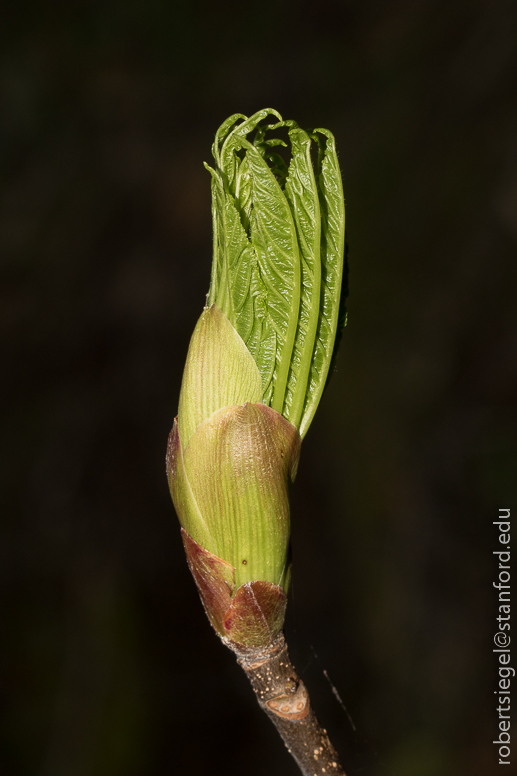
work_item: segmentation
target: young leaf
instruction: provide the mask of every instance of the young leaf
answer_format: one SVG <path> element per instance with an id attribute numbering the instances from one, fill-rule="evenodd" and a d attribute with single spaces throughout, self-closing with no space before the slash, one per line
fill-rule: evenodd
<path id="1" fill-rule="evenodd" d="M 320 247 L 321 235 L 319 198 L 311 160 L 311 141 L 307 133 L 297 127 L 289 131 L 292 148 L 292 158 L 285 187 L 285 193 L 294 218 L 301 257 L 301 298 L 298 325 L 290 366 L 289 378 L 283 413 L 293 424 L 299 427 L 306 399 L 311 364 L 320 313 L 320 296 L 321 274 Z"/>
<path id="2" fill-rule="evenodd" d="M 212 178 L 214 237 L 214 258 L 208 302 L 221 308 L 242 338 L 257 365 L 262 380 L 262 400 L 296 425 L 303 437 L 311 422 L 327 381 L 338 332 L 345 314 L 342 291 L 344 232 L 344 206 L 341 179 L 332 133 L 322 129 L 307 133 L 291 121 L 282 121 L 276 111 L 265 109 L 248 118 L 236 114 L 226 121 L 217 133 L 213 148 L 216 170 L 209 168 Z M 266 132 L 288 127 L 291 147 L 291 160 L 288 169 L 281 155 L 271 149 L 287 144 L 278 137 L 266 138 Z M 317 171 L 315 176 L 311 155 L 311 139 L 319 148 Z M 280 119 L 277 124 L 259 125 L 270 114 Z M 255 136 L 252 144 L 246 136 L 254 130 Z"/>
<path id="3" fill-rule="evenodd" d="M 275 112 L 267 110 L 258 113 L 232 130 L 218 151 L 216 161 L 220 160 L 216 170 L 209 168 L 212 178 L 214 225 L 214 261 L 208 302 L 220 307 L 238 331 L 256 362 L 262 377 L 263 400 L 278 411 L 282 411 L 298 320 L 300 289 L 300 264 L 296 228 L 286 199 L 274 175 L 259 150 L 243 137 L 264 117 Z"/>
<path id="4" fill-rule="evenodd" d="M 273 109 L 263 109 L 244 121 L 233 129 L 226 138 L 222 146 L 218 162 L 225 175 L 225 183 L 233 195 L 235 192 L 235 186 L 234 181 L 238 164 L 239 163 L 234 152 L 240 148 L 240 139 L 244 137 L 256 128 L 259 122 L 266 118 L 269 115 L 273 115 L 281 120 L 280 114 Z"/>
<path id="5" fill-rule="evenodd" d="M 267 305 L 267 292 L 261 277 L 255 248 L 248 237 L 232 196 L 224 192 L 221 174 L 207 167 L 212 175 L 214 224 L 214 235 L 216 230 L 212 279 L 208 300 L 208 304 L 215 304 L 223 311 L 242 338 L 255 361 L 262 379 L 262 395 L 269 398 L 272 388 L 272 381 L 277 353 L 277 336 L 269 315 Z M 249 196 L 246 191 L 244 205 Z"/>
<path id="6" fill-rule="evenodd" d="M 282 413 L 292 352 L 297 328 L 301 285 L 299 252 L 295 225 L 286 199 L 267 163 L 256 149 L 244 138 L 242 142 L 246 152 L 253 185 L 253 209 L 251 215 L 251 241 L 256 251 L 260 275 L 267 295 L 267 314 L 276 336 L 277 348 L 273 392 L 270 404 L 276 411 Z"/>
<path id="7" fill-rule="evenodd" d="M 322 226 L 321 235 L 321 293 L 320 310 L 314 351 L 311 364 L 308 389 L 299 430 L 303 438 L 313 418 L 325 386 L 333 354 L 340 310 L 341 290 L 343 275 L 343 259 L 345 235 L 345 215 L 342 182 L 333 135 L 326 129 L 316 129 L 312 136 L 318 142 L 320 149 L 319 158 L 318 185 Z M 327 139 L 324 148 L 317 133 L 322 135 Z"/>

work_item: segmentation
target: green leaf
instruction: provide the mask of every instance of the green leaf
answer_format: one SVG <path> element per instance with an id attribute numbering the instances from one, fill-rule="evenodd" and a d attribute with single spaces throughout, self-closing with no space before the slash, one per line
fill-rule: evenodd
<path id="1" fill-rule="evenodd" d="M 214 157 L 219 164 L 220 161 L 220 150 L 224 141 L 228 135 L 232 126 L 240 119 L 245 120 L 248 118 L 242 114 L 236 113 L 226 119 L 216 132 L 214 143 L 212 147 L 212 152 Z"/>
<path id="2" fill-rule="evenodd" d="M 256 363 L 262 380 L 262 401 L 281 413 L 305 434 L 311 422 L 327 381 L 336 341 L 346 313 L 342 297 L 344 233 L 344 205 L 341 178 L 332 133 L 322 129 L 306 132 L 293 121 L 283 121 L 274 110 L 266 109 L 247 119 L 236 113 L 218 131 L 213 150 L 217 168 L 209 168 L 212 178 L 214 236 L 214 258 L 208 302 L 221 308 L 241 337 Z M 287 145 L 278 137 L 266 138 L 266 133 L 283 127 L 288 128 L 291 147 L 291 160 L 288 169 L 282 156 L 271 149 Z M 315 175 L 311 154 L 311 140 L 318 145 L 318 163 Z M 277 124 L 259 125 L 271 114 L 280 119 Z M 254 131 L 253 144 L 245 136 Z"/>
<path id="3" fill-rule="evenodd" d="M 343 273 L 341 287 L 337 327 L 331 359 L 324 390 L 326 389 L 332 376 L 332 374 L 337 358 L 344 329 L 347 323 L 348 314 L 347 313 L 346 301 L 348 296 L 348 274 L 349 270 L 348 263 L 348 246 L 345 232 L 345 245 L 344 252 Z"/>
<path id="4" fill-rule="evenodd" d="M 214 259 L 209 300 L 223 310 L 242 338 L 256 362 L 262 378 L 263 400 L 280 412 L 283 407 L 291 356 L 297 329 L 300 291 L 300 269 L 296 230 L 288 203 L 273 173 L 259 151 L 242 136 L 270 111 L 261 111 L 228 135 L 218 155 L 226 167 L 215 170 L 208 168 L 212 176 L 214 227 Z M 237 156 L 242 148 L 245 154 L 242 160 Z M 235 197 L 227 190 L 232 187 Z"/>
<path id="5" fill-rule="evenodd" d="M 211 183 L 212 201 L 213 250 L 213 256 L 210 287 L 207 299 L 207 306 L 211 306 L 215 303 L 215 299 L 224 292 L 220 285 L 228 282 L 223 277 L 225 269 L 225 252 L 226 254 L 224 211 L 225 207 L 225 198 L 224 189 L 221 178 L 214 170 L 204 163 L 205 168 L 209 171 L 212 177 Z M 219 307 L 223 309 L 221 304 L 222 300 L 220 300 Z"/>
<path id="6" fill-rule="evenodd" d="M 343 260 L 345 236 L 345 214 L 342 181 L 333 136 L 327 129 L 315 129 L 312 136 L 318 143 L 320 148 L 317 179 L 318 183 L 321 218 L 321 282 L 320 311 L 309 377 L 309 383 L 299 430 L 303 439 L 314 416 L 326 383 L 333 354 L 340 312 L 341 291 L 343 275 Z M 327 139 L 323 147 L 319 134 Z"/>
<path id="7" fill-rule="evenodd" d="M 274 385 L 270 405 L 281 414 L 283 408 L 291 358 L 297 328 L 300 297 L 300 262 L 296 229 L 288 203 L 270 168 L 260 154 L 249 142 L 242 139 L 242 143 L 247 151 L 247 159 L 252 179 L 253 197 L 253 209 L 251 215 L 251 240 L 256 252 L 260 276 L 266 293 L 266 306 L 268 319 L 276 335 L 276 362 L 274 368 Z"/>
<path id="8" fill-rule="evenodd" d="M 273 115 L 281 120 L 280 114 L 273 109 L 264 109 L 257 112 L 251 117 L 246 119 L 232 130 L 225 139 L 220 151 L 220 155 L 217 161 L 226 178 L 225 183 L 233 195 L 235 192 L 235 186 L 232 187 L 238 165 L 238 161 L 234 153 L 241 147 L 240 140 L 256 128 L 259 123 L 269 115 Z"/>
<path id="9" fill-rule="evenodd" d="M 293 424 L 299 428 L 306 399 L 310 371 L 320 312 L 321 263 L 320 258 L 321 222 L 318 192 L 311 159 L 311 141 L 307 133 L 297 127 L 289 131 L 292 148 L 292 158 L 285 187 L 285 194 L 294 217 L 301 258 L 301 297 L 297 331 L 291 359 L 289 377 L 283 413 Z"/>
<path id="10" fill-rule="evenodd" d="M 212 274 L 212 281 L 208 299 L 209 304 L 215 303 L 223 311 L 244 341 L 258 368 L 262 382 L 262 398 L 267 404 L 272 388 L 272 383 L 277 353 L 277 335 L 268 312 L 266 287 L 262 279 L 255 248 L 249 240 L 232 197 L 224 193 L 221 177 L 215 171 L 208 168 L 213 176 L 215 227 L 217 233 Z"/>

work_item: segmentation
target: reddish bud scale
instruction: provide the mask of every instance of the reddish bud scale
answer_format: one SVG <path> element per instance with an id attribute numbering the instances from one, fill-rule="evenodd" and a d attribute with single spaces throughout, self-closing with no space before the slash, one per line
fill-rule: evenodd
<path id="1" fill-rule="evenodd" d="M 282 628 L 286 605 L 286 595 L 280 586 L 265 581 L 252 581 L 240 586 L 235 592 L 235 570 L 233 566 L 204 549 L 192 539 L 183 528 L 182 535 L 188 564 L 195 581 L 206 612 L 214 628 L 222 639 L 237 646 L 256 647 L 267 647 L 275 638 Z"/>

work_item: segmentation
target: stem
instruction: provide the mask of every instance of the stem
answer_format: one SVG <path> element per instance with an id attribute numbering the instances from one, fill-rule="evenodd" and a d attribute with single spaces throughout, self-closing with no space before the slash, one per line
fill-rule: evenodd
<path id="1" fill-rule="evenodd" d="M 238 662 L 249 678 L 259 704 L 274 724 L 304 776 L 346 776 L 337 754 L 328 737 L 326 730 L 321 727 L 312 709 L 307 689 L 297 674 L 290 660 L 284 636 L 281 632 L 274 642 L 262 650 L 247 648 L 233 644 L 228 644 L 237 656 Z"/>

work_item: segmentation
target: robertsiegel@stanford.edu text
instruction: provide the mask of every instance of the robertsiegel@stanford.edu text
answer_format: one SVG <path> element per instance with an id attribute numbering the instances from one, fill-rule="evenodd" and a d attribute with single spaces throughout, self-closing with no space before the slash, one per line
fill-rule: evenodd
<path id="1" fill-rule="evenodd" d="M 499 737 L 493 743 L 498 746 L 499 764 L 503 765 L 510 764 L 510 725 L 511 721 L 510 712 L 510 693 L 511 677 L 515 677 L 515 669 L 510 666 L 511 657 L 510 650 L 510 591 L 510 509 L 499 509 L 498 520 L 493 523 L 498 526 L 498 548 L 493 554 L 498 558 L 497 573 L 497 581 L 492 584 L 498 591 L 498 602 L 497 631 L 494 636 L 495 647 L 493 651 L 498 655 L 498 683 L 495 692 L 497 705 Z"/>

